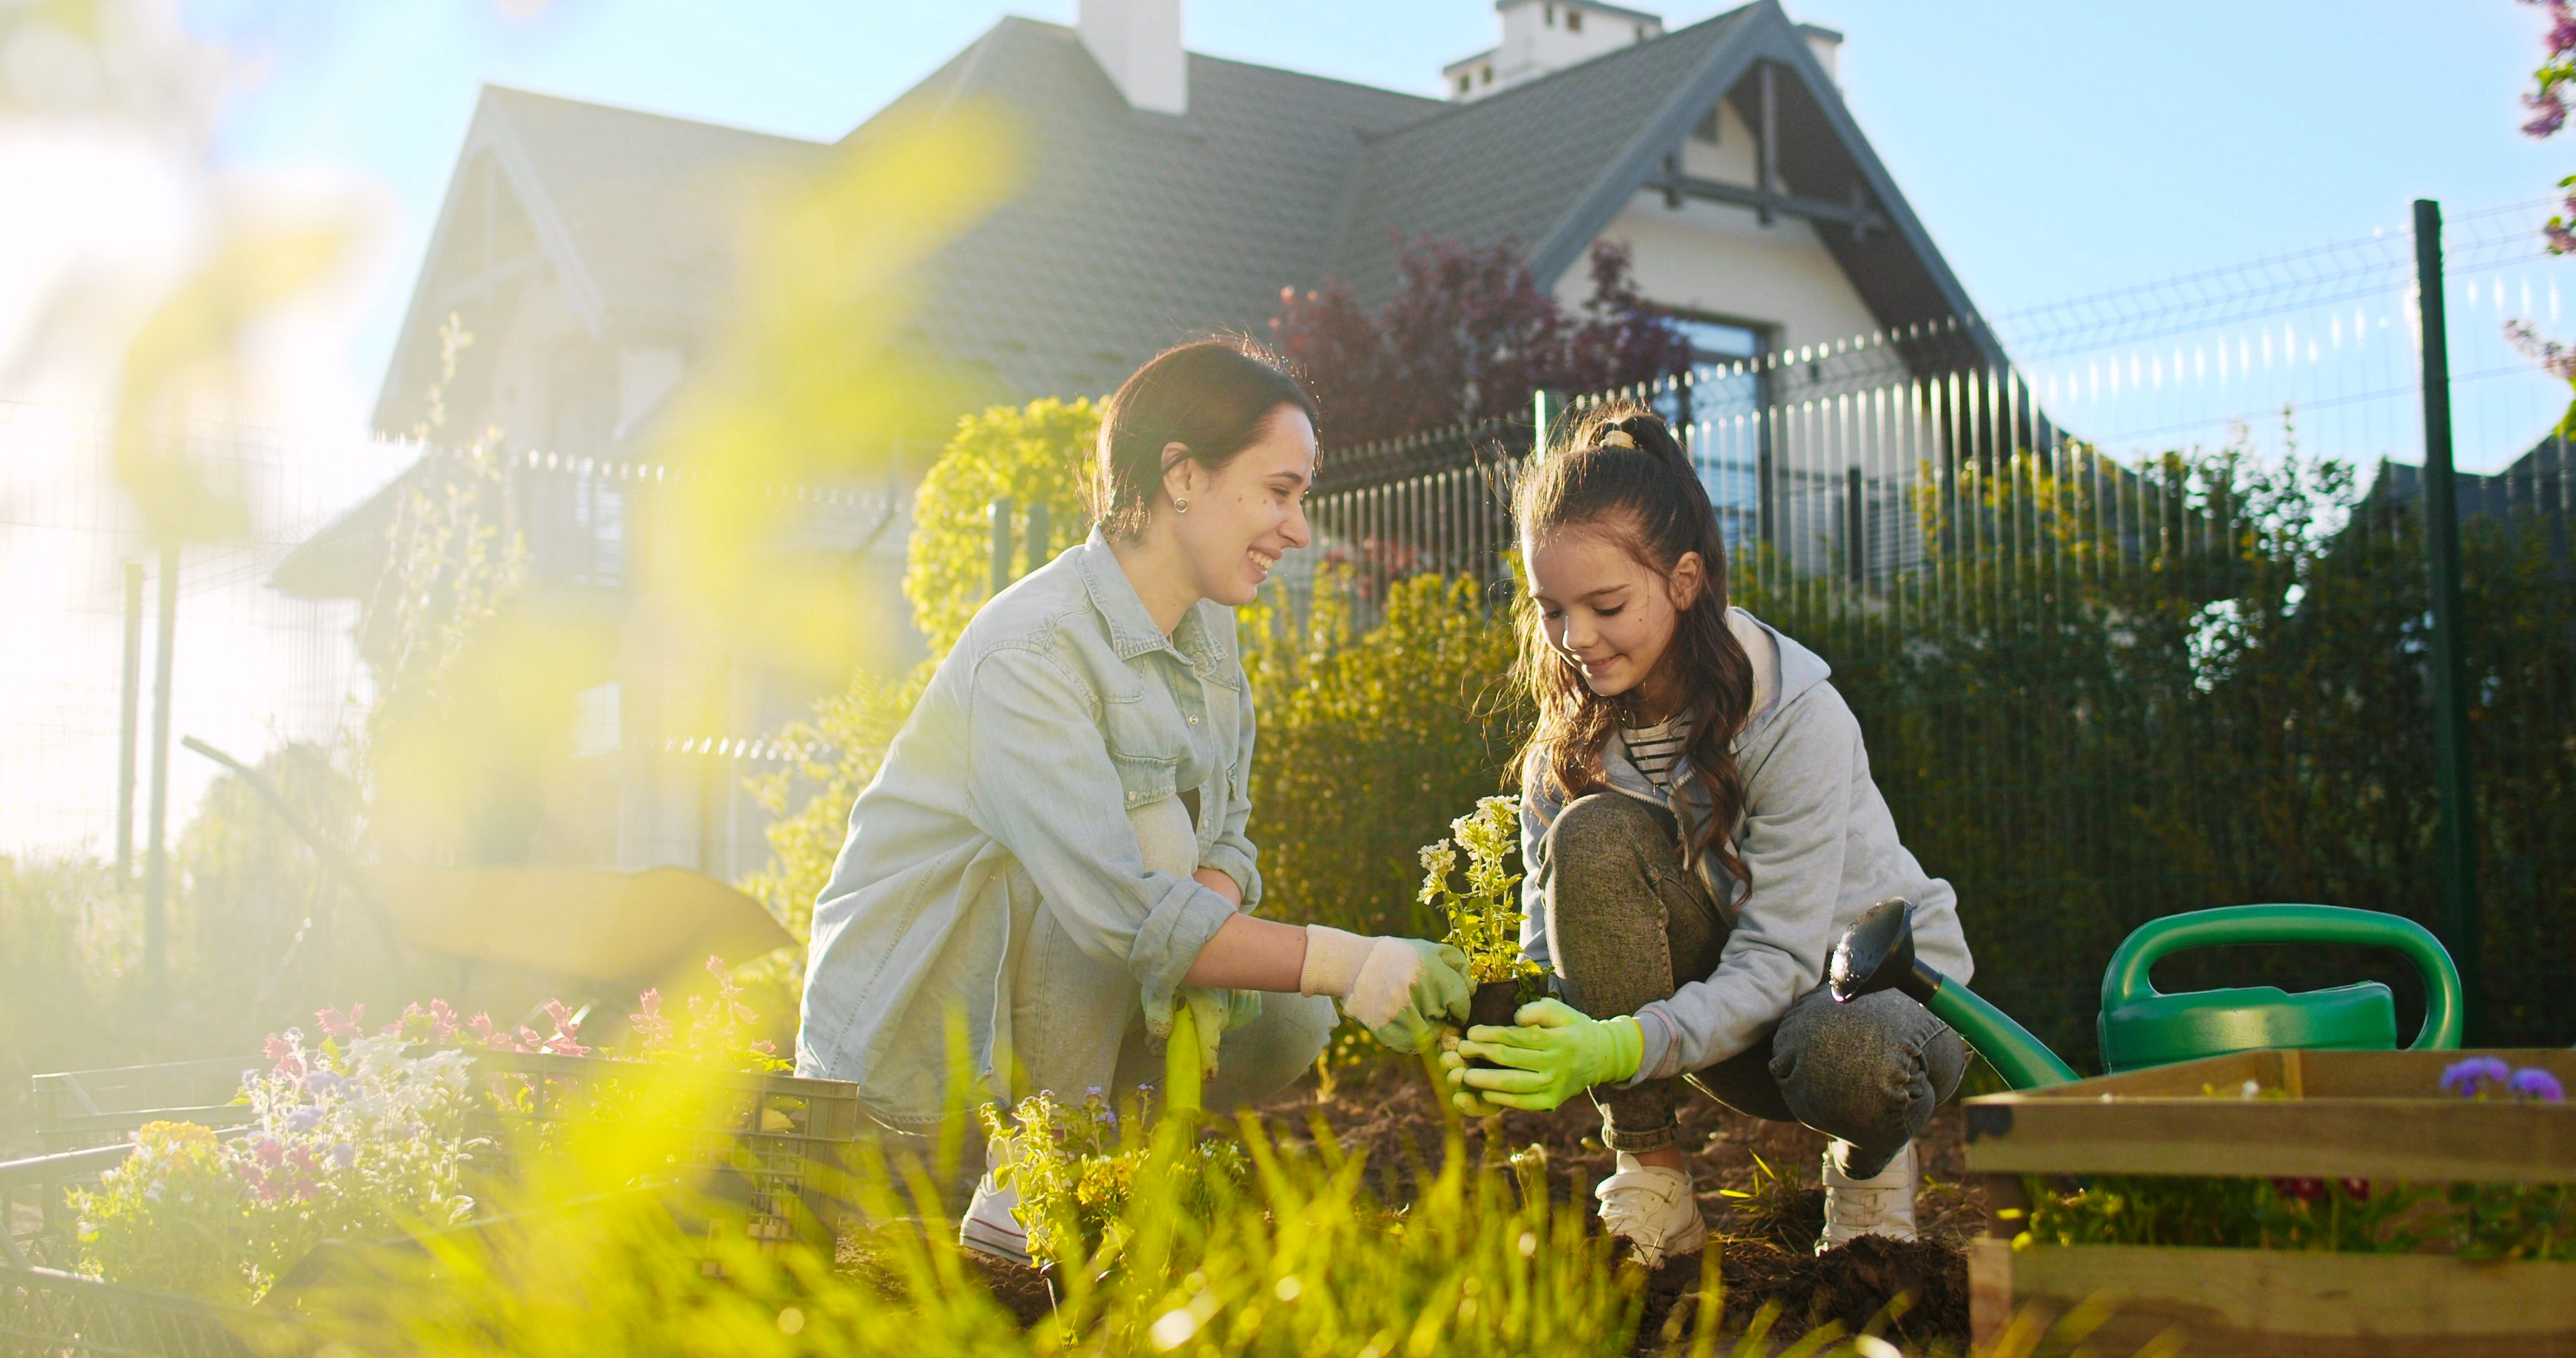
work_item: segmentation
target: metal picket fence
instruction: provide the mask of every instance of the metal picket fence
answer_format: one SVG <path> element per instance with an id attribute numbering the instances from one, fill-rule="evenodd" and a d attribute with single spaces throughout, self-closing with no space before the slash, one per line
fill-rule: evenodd
<path id="1" fill-rule="evenodd" d="M 1722 520 L 1737 599 L 1825 655 L 1868 733 L 1873 766 L 1911 847 L 1961 891 L 1985 991 L 2071 1051 L 2089 1050 L 2093 990 L 2112 945 L 2145 917 L 2256 899 L 2321 901 L 2403 912 L 2442 930 L 2485 993 L 2486 1038 L 2565 1044 L 2576 1032 L 2569 968 L 2548 927 L 2575 905 L 2576 756 L 2562 714 L 2576 708 L 2576 605 L 2566 551 L 2568 385 L 2521 350 L 2511 332 L 2564 326 L 2557 273 L 2533 229 L 2546 207 L 2528 204 L 2453 217 L 2440 243 L 2455 441 L 2467 602 L 2445 621 L 2427 588 L 2422 352 L 2415 235 L 2400 230 L 1991 319 L 1963 318 L 1706 365 L 1647 386 L 1541 402 L 1555 430 L 1603 399 L 1632 399 L 1672 419 Z M 1534 417 L 1326 453 L 1309 510 L 1318 539 L 1291 573 L 1337 562 L 1354 570 L 1363 607 L 1394 577 L 1464 571 L 1509 590 L 1507 485 L 1533 444 Z M 2191 957 L 2169 968 L 2178 978 L 2325 984 L 2389 972 L 2407 1025 L 2415 984 L 2374 957 L 2273 952 L 2247 958 Z M 2445 867 L 2437 768 L 2472 745 L 2476 801 L 2468 877 Z M 2471 698 L 2459 750 L 2436 741 L 2431 682 L 2442 646 L 2459 648 Z"/>

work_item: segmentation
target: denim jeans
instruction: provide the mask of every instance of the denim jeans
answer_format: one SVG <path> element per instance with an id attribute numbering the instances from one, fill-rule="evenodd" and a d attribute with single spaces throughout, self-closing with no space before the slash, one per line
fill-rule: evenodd
<path id="1" fill-rule="evenodd" d="M 1128 967 L 1101 961 L 1078 948 L 1052 910 L 1041 903 L 1026 922 L 1013 961 L 1011 1053 L 1017 1066 L 1011 1086 L 1015 1099 L 1041 1089 L 1075 1101 L 1095 1087 L 1114 1100 L 1146 1083 L 1160 1087 L 1164 1079 L 1163 1053 L 1148 1037 L 1139 984 Z M 1338 1019 L 1330 997 L 1264 993 L 1260 1017 L 1219 1039 L 1219 1070 L 1204 1083 L 1203 1104 L 1210 1112 L 1220 1112 L 1253 1104 L 1284 1089 L 1317 1060 Z"/>
<path id="2" fill-rule="evenodd" d="M 1913 1000 L 1891 990 L 1841 1004 L 1821 984 L 1799 996 L 1766 1034 L 1746 1051 L 1676 1079 L 1592 1090 L 1605 1119 L 1605 1145 L 1631 1153 L 1665 1149 L 1677 1141 L 1675 1103 L 1682 1080 L 1739 1112 L 1769 1120 L 1799 1122 L 1849 1144 L 1836 1148 L 1844 1173 L 1864 1178 L 1878 1173 L 1922 1128 L 1965 1073 L 1962 1039 Z M 1567 1002 L 1593 1018 L 1624 1014 L 1673 994 L 1678 983 L 1711 978 L 1718 968 L 1730 927 L 1696 875 L 1684 869 L 1672 813 L 1624 794 L 1604 791 L 1574 800 L 1550 825 L 1546 888 L 1554 904 L 1548 942 Z"/>

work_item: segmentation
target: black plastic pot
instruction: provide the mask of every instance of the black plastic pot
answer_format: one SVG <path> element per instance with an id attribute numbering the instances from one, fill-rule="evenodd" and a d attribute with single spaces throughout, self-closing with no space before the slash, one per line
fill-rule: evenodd
<path id="1" fill-rule="evenodd" d="M 1511 1026 L 1519 1004 L 1519 982 L 1514 979 L 1477 984 L 1472 992 L 1468 1022 L 1469 1026 Z M 1493 1068 L 1495 1063 L 1472 1057 L 1467 1062 L 1472 1067 Z"/>

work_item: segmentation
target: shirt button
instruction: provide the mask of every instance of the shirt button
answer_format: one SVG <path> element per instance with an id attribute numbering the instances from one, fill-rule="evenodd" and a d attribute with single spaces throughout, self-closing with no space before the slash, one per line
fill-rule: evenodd
<path id="1" fill-rule="evenodd" d="M 1188 724 L 1195 726 L 1199 724 L 1199 718 L 1194 715 L 1187 718 Z"/>

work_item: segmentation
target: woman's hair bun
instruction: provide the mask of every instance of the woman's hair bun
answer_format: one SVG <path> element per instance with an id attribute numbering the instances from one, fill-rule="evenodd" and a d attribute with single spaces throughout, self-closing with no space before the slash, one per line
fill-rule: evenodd
<path id="1" fill-rule="evenodd" d="M 1577 446 L 1628 447 L 1648 454 L 1658 461 L 1686 476 L 1695 476 L 1687 456 L 1670 428 L 1660 416 L 1631 405 L 1606 408 L 1600 416 L 1583 424 Z"/>

